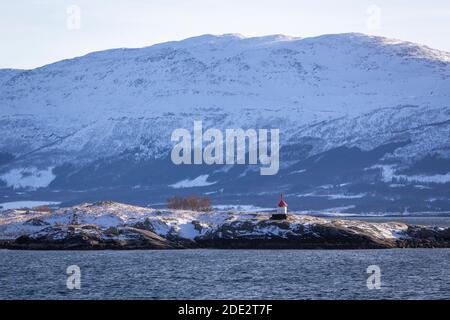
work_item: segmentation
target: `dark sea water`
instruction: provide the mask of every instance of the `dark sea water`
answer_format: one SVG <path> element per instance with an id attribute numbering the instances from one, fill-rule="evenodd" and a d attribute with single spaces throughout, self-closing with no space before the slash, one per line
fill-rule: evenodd
<path id="1" fill-rule="evenodd" d="M 294 251 L 216 250 L 143 251 L 23 251 L 0 250 L 0 299 L 450 299 L 450 249 L 397 249 L 393 250 L 364 250 L 348 251 L 298 250 Z M 378 265 L 381 270 L 381 290 L 371 290 L 367 289 L 367 269 L 368 265 Z M 79 265 L 81 272 L 81 289 L 68 290 L 66 268 L 71 265 Z"/>

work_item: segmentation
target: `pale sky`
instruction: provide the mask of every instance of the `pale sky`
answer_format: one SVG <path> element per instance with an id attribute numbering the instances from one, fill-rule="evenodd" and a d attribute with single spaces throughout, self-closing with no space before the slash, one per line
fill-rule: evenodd
<path id="1" fill-rule="evenodd" d="M 94 51 L 122 47 L 142 47 L 165 41 L 178 40 L 203 34 L 239 33 L 245 36 L 255 36 L 273 34 L 282 34 L 300 37 L 307 37 L 333 33 L 356 32 L 378 35 L 415 42 L 450 52 L 450 0 L 413 1 L 409 0 L 222 0 L 21 0 L 8 1 L 3 0 L 0 4 L 0 68 L 33 68 L 64 59 L 79 56 Z"/>

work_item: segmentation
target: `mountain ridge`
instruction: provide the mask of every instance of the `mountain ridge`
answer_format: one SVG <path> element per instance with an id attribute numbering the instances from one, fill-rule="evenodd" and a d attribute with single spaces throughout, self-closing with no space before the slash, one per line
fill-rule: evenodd
<path id="1" fill-rule="evenodd" d="M 432 48 L 430 46 L 409 41 L 405 41 L 398 39 L 371 35 L 355 32 L 327 34 L 322 35 L 305 37 L 291 36 L 280 34 L 273 34 L 261 36 L 252 36 L 248 37 L 238 33 L 214 34 L 204 34 L 193 36 L 180 40 L 172 40 L 141 47 L 120 47 L 95 51 L 71 58 L 68 58 L 45 64 L 39 67 L 26 69 L 14 68 L 0 68 L 0 72 L 9 71 L 28 71 L 43 68 L 55 64 L 87 57 L 93 55 L 116 51 L 138 50 L 173 45 L 179 45 L 191 41 L 205 40 L 207 39 L 214 40 L 226 38 L 234 38 L 246 41 L 252 41 L 271 39 L 279 39 L 279 41 L 294 41 L 303 40 L 314 41 L 320 39 L 338 37 L 362 38 L 368 40 L 376 40 L 381 43 L 390 44 L 401 44 L 423 49 L 437 54 L 440 53 L 446 61 L 450 59 L 450 52 L 443 50 Z M 199 41 L 200 43 L 204 43 L 206 41 Z"/>

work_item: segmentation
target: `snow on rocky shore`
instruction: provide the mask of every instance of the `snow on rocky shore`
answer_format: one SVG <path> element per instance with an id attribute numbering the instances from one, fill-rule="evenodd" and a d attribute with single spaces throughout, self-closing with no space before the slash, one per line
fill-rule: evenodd
<path id="1" fill-rule="evenodd" d="M 0 214 L 0 247 L 23 249 L 148 249 L 205 248 L 232 248 L 293 249 L 311 248 L 340 249 L 412 247 L 450 247 L 450 228 L 412 226 L 397 222 L 383 223 L 374 223 L 350 220 L 327 219 L 293 214 L 285 221 L 270 220 L 270 213 L 252 213 L 229 211 L 195 212 L 180 210 L 160 210 L 106 201 L 92 204 L 87 203 L 54 211 L 30 210 L 6 210 Z"/>

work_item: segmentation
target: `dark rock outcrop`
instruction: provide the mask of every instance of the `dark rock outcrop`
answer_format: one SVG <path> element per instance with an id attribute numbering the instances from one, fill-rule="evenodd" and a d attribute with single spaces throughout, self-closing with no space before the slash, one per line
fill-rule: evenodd
<path id="1" fill-rule="evenodd" d="M 371 249 L 392 248 L 396 247 L 396 241 L 393 239 L 381 239 L 374 236 L 367 232 L 366 233 L 357 231 L 337 225 L 323 225 L 319 224 L 307 226 L 299 225 L 293 228 L 289 221 L 268 221 L 262 220 L 256 227 L 263 230 L 275 226 L 281 230 L 287 231 L 279 235 L 273 234 L 259 234 L 255 233 L 255 225 L 251 222 L 243 223 L 236 221 L 229 224 L 225 224 L 213 232 L 201 237 L 196 238 L 196 242 L 202 247 L 208 248 L 251 249 Z"/>
<path id="2" fill-rule="evenodd" d="M 429 227 L 421 226 L 408 226 L 406 233 L 409 236 L 405 239 L 400 239 L 396 242 L 397 247 L 410 248 L 450 248 L 450 228 Z"/>
<path id="3" fill-rule="evenodd" d="M 149 231 L 130 227 L 110 228 L 102 231 L 99 227 L 92 225 L 70 225 L 66 226 L 54 226 L 48 227 L 35 234 L 21 236 L 16 239 L 2 246 L 10 249 L 28 249 L 51 250 L 88 250 L 111 249 L 125 249 L 129 250 L 136 249 L 171 249 L 182 248 L 181 246 L 155 234 Z"/>

